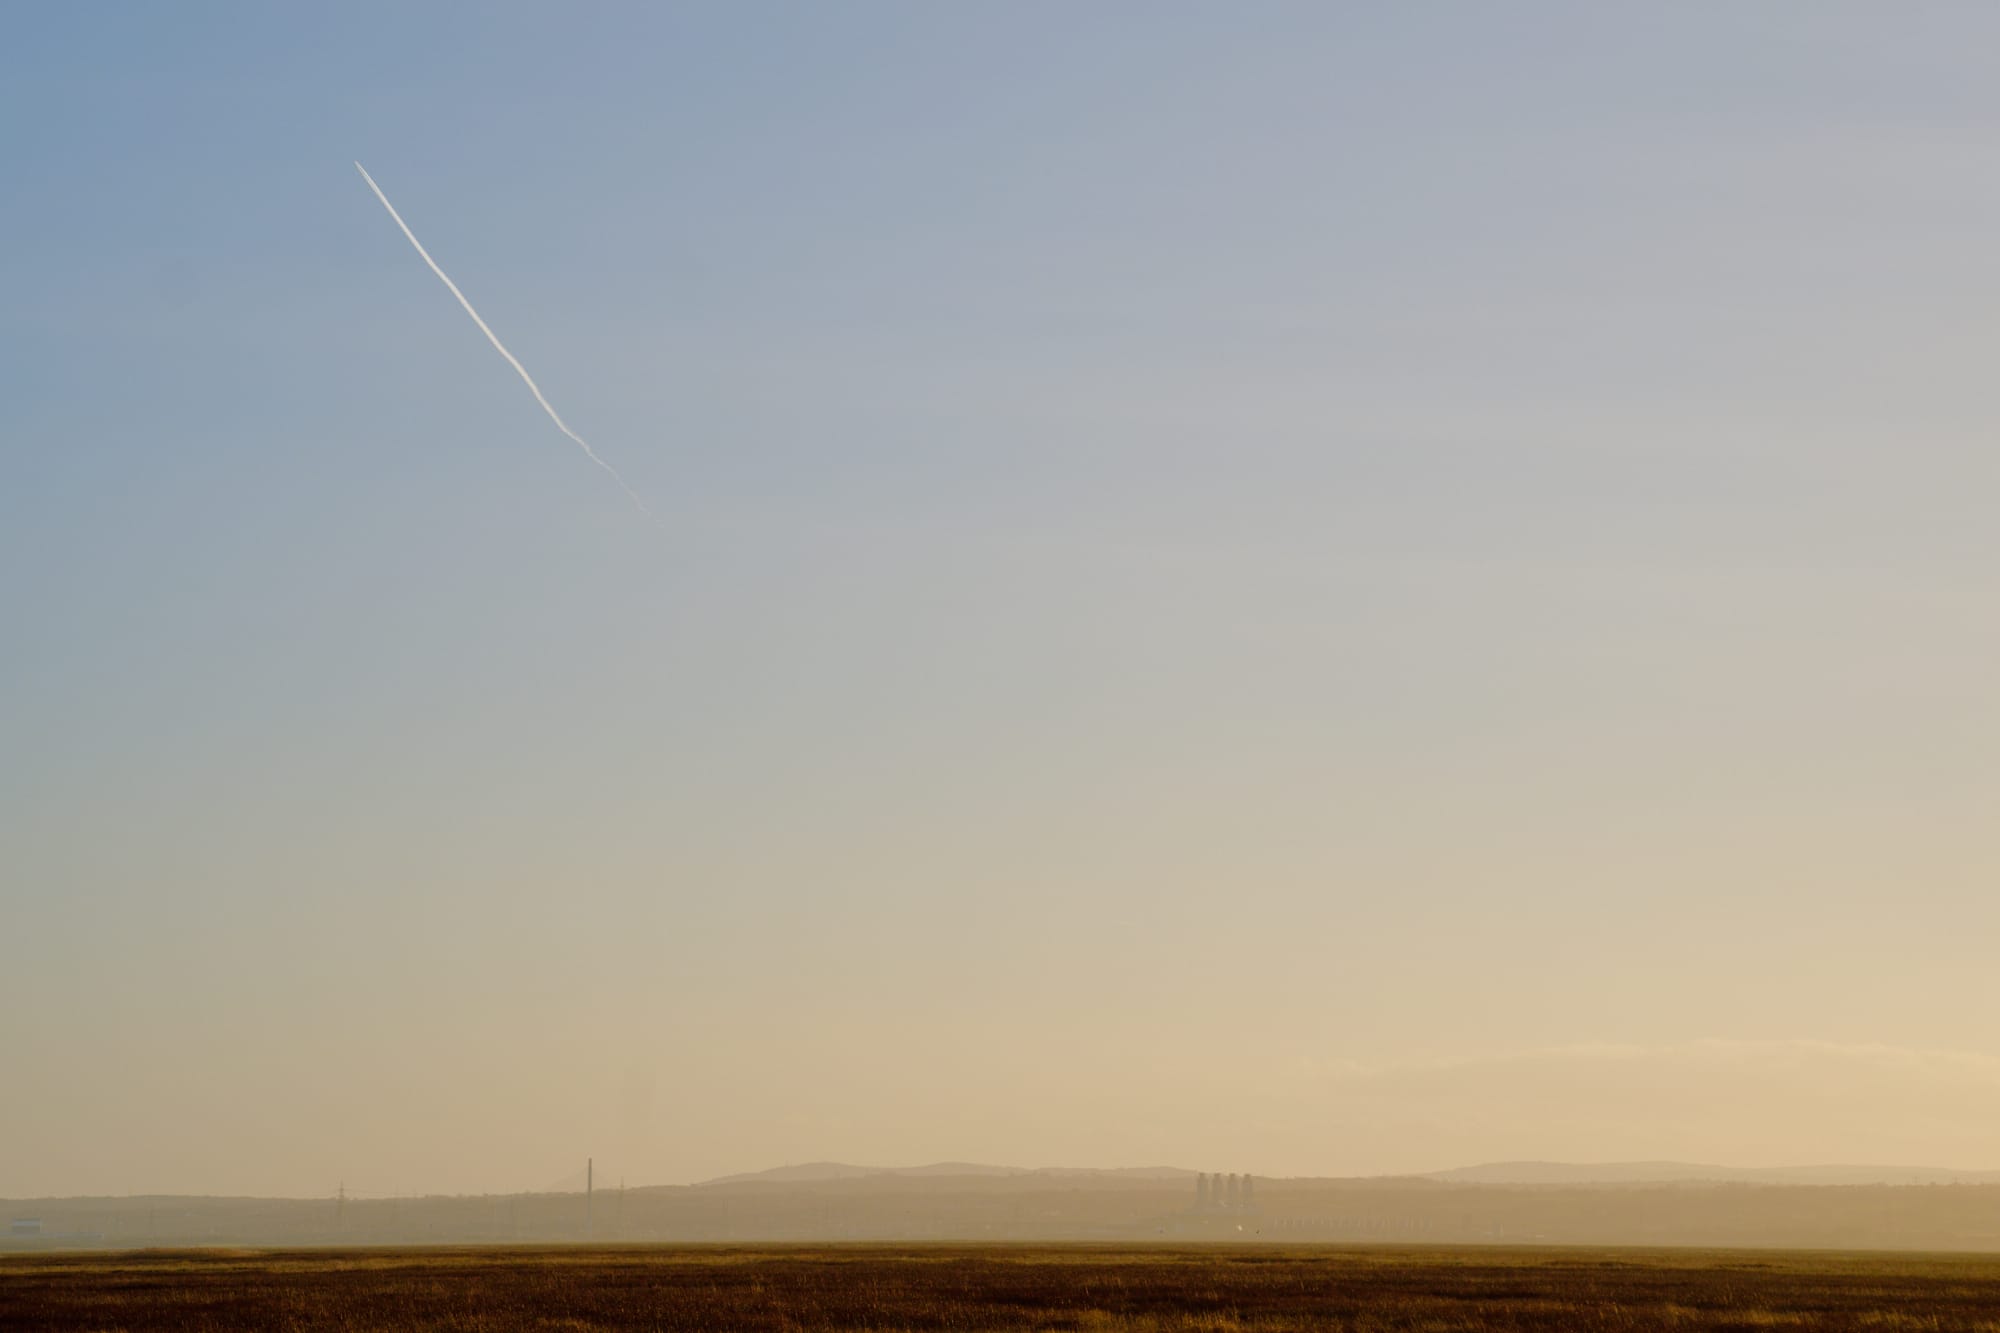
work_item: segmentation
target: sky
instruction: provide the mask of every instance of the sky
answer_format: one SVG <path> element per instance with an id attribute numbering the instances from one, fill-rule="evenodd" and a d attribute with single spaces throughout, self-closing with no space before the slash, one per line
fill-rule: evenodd
<path id="1" fill-rule="evenodd" d="M 805 1160 L 1179 1166 L 1286 1176 L 1402 1172 L 1513 1158 L 2000 1166 L 2000 856 L 1990 820 L 2000 794 L 2000 409 L 1990 365 L 2000 338 L 2000 11 L 1979 3 L 1559 4 L 853 3 L 10 6 L 0 29 L 0 1196 L 171 1191 L 316 1195 L 516 1191 L 576 1175 L 663 1184 Z M 368 192 L 357 159 L 563 415 L 659 516 L 655 525 L 553 425 Z"/>

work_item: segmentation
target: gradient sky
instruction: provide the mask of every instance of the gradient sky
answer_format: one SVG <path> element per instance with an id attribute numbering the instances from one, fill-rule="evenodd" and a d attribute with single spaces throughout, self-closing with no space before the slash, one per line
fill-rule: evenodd
<path id="1" fill-rule="evenodd" d="M 651 1184 L 826 1157 L 1356 1174 L 1522 1157 L 2000 1164 L 1999 931 L 2000 255 L 2000 11 L 1988 4 L 910 4 L 10 6 L 0 27 L 0 1195 L 168 1190 L 319 1194 L 532 1189 L 579 1169 Z M 656 529 L 546 419 L 355 176 L 358 157 L 564 415 L 661 515 Z"/>

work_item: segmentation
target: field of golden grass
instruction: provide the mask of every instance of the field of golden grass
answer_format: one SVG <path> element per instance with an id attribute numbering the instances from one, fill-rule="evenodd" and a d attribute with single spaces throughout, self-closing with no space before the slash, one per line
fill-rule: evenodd
<path id="1" fill-rule="evenodd" d="M 1380 1330 L 1443 1333 L 1460 1330 L 2000 1329 L 2000 1258 L 1675 1251 L 1319 1248 L 801 1247 L 144 1252 L 0 1256 L 0 1329 L 69 1330 L 446 1330 L 749 1329 Z"/>

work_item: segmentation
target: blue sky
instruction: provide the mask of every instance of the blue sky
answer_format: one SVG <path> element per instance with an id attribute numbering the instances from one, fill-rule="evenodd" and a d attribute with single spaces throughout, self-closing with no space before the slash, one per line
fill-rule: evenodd
<path id="1" fill-rule="evenodd" d="M 680 1179 L 797 1158 L 1236 1161 L 1261 1172 L 1430 1168 L 1488 1156 L 1926 1157 L 2000 1163 L 1983 1073 L 1962 1127 L 1925 1137 L 1920 1080 L 1868 1116 L 1814 1127 L 1811 1106 L 1666 1130 L 1616 1100 L 1586 1129 L 1436 1106 L 1316 1137 L 1354 1098 L 1297 1070 L 1544 1068 L 1544 1051 L 1701 1051 L 1860 1051 L 1846 1075 L 2000 1059 L 1989 1030 L 1995 655 L 1994 150 L 2000 103 L 1984 62 L 2000 19 L 1976 5 L 1526 6 L 14 6 L 0 32 L 0 909 L 0 1034 L 34 1099 L 0 1110 L 45 1149 L 0 1167 L 0 1190 L 510 1188 L 554 1179 L 587 1150 L 640 1178 Z M 358 158 L 578 432 L 660 513 L 656 529 L 552 426 L 367 194 Z M 1262 1092 L 1245 1104 L 1174 1101 L 1185 1047 L 1236 1047 Z"/>

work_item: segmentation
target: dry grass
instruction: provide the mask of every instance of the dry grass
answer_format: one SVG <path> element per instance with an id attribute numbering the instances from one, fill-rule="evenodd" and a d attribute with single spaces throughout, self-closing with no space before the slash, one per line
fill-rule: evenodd
<path id="1" fill-rule="evenodd" d="M 754 1329 L 1015 1329 L 1211 1331 L 1333 1329 L 1443 1333 L 1482 1329 L 1675 1330 L 1713 1329 L 2000 1330 L 2000 1261 L 1969 1258 L 1678 1252 L 1258 1248 L 822 1247 L 149 1252 L 0 1258 L 0 1329 L 197 1331 L 246 1329 L 443 1330 Z"/>

